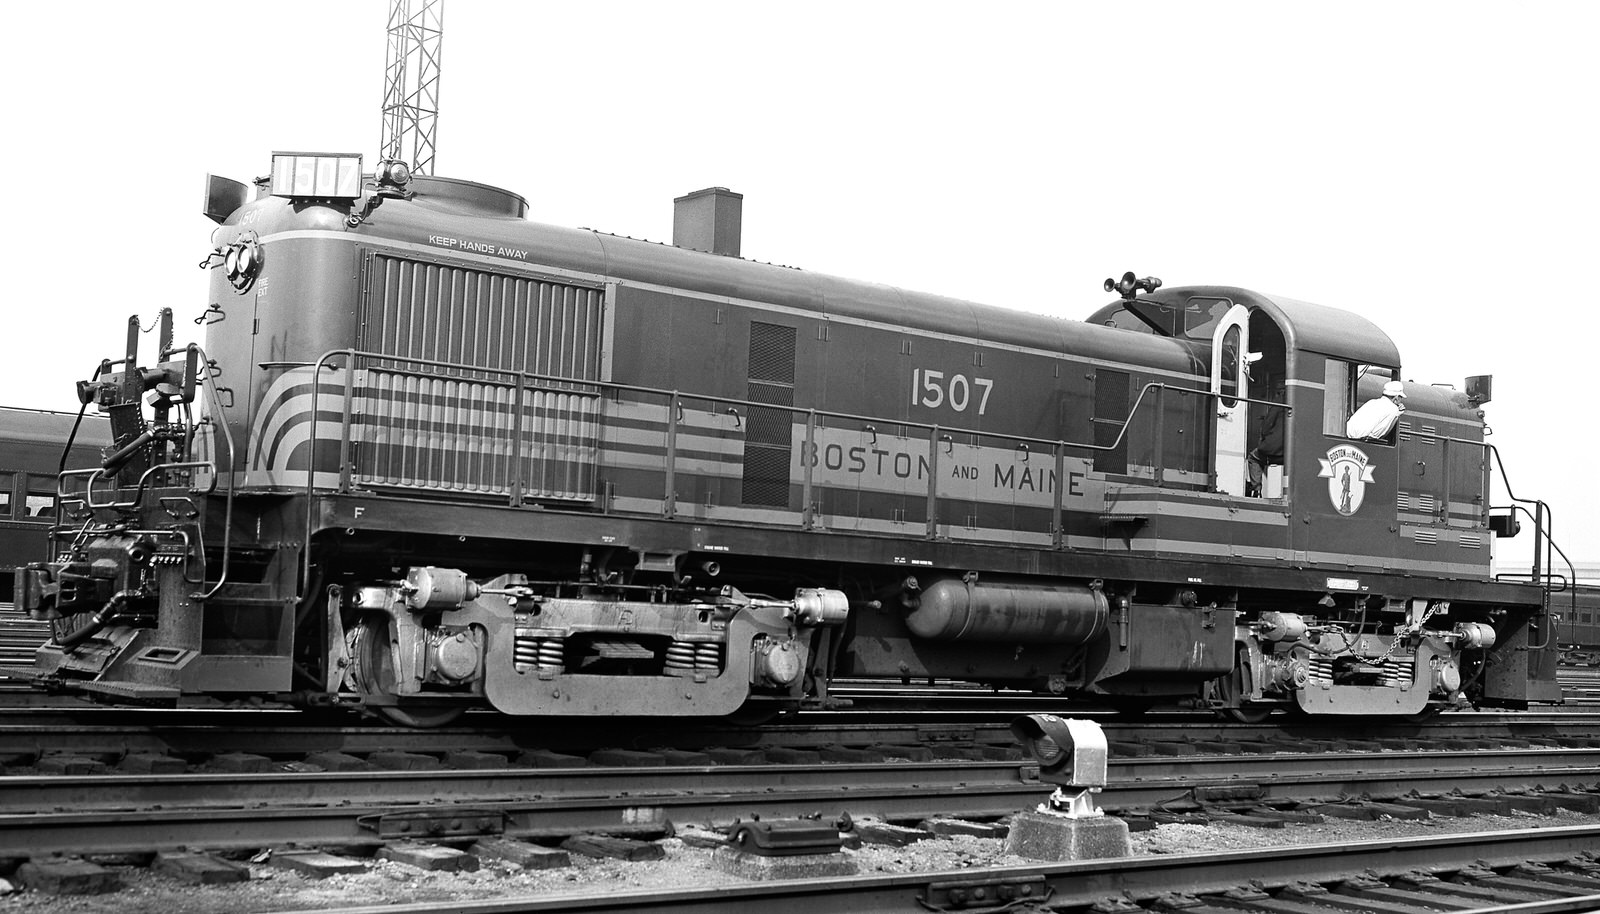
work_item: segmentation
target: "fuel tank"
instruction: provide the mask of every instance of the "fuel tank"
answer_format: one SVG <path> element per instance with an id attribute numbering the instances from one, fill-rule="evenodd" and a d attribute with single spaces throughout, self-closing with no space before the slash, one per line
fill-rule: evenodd
<path id="1" fill-rule="evenodd" d="M 1051 585 L 971 582 L 958 579 L 940 579 L 922 590 L 914 608 L 904 621 L 914 636 L 930 640 L 992 642 L 1042 642 L 1054 645 L 1086 644 L 1106 631 L 1109 601 L 1101 591 L 1084 585 L 1062 584 Z"/>

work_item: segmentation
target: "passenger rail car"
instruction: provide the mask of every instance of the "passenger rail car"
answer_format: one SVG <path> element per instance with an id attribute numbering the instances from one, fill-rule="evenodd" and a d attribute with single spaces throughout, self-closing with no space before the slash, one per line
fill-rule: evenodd
<path id="1" fill-rule="evenodd" d="M 48 558 L 47 535 L 54 518 L 57 477 L 63 467 L 63 453 L 78 418 L 77 414 L 25 408 L 0 407 L 0 603 L 14 603 L 17 567 Z M 83 418 L 70 459 L 75 465 L 99 460 L 101 448 L 111 442 L 105 418 L 91 412 Z"/>
<path id="2" fill-rule="evenodd" d="M 1561 662 L 1568 665 L 1581 666 L 1600 666 L 1600 584 L 1580 583 L 1573 586 L 1570 593 L 1557 592 L 1552 594 L 1551 607 L 1561 618 L 1556 630 L 1562 646 Z"/>
<path id="3" fill-rule="evenodd" d="M 680 199 L 674 246 L 529 222 L 521 196 L 472 182 L 412 176 L 393 162 L 362 178 L 358 158 L 281 154 L 257 189 L 212 178 L 212 282 L 204 346 L 164 342 L 146 367 L 134 345 L 80 394 L 110 415 L 118 453 L 62 477 L 60 550 L 22 572 L 29 611 L 58 619 L 58 640 L 38 654 L 34 674 L 57 685 L 121 699 L 164 702 L 239 692 L 358 704 L 402 724 L 438 725 L 475 706 L 515 715 L 751 715 L 826 705 L 835 676 L 959 680 L 1099 697 L 1129 707 L 1192 699 L 1244 718 L 1270 713 L 1410 715 L 1462 703 L 1514 706 L 1560 698 L 1543 588 L 1492 579 L 1490 484 L 1497 465 L 1483 439 L 1485 389 L 1460 392 L 1401 381 L 1399 351 L 1373 322 L 1344 311 L 1226 286 L 1168 288 L 1127 274 L 1089 321 L 1069 321 L 740 259 L 737 255 L 738 196 L 715 188 Z M 1403 384 L 1405 412 L 1377 439 L 1351 439 L 1345 422 L 1389 383 Z M 1276 411 L 1286 431 L 1283 450 L 1247 492 L 1252 431 Z M 203 419 L 182 413 L 203 398 Z"/>

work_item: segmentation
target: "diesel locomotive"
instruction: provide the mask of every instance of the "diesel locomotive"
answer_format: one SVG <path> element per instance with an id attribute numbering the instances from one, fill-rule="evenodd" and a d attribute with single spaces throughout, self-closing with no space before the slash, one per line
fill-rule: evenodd
<path id="1" fill-rule="evenodd" d="M 614 715 L 752 718 L 839 703 L 829 690 L 843 677 L 968 682 L 1086 697 L 1131 710 L 1179 700 L 1250 720 L 1272 713 L 1419 716 L 1447 707 L 1560 701 L 1545 576 L 1502 581 L 1490 573 L 1491 542 L 1527 520 L 1544 537 L 1542 503 L 1490 504 L 1500 456 L 1485 440 L 1486 377 L 1461 390 L 1402 381 L 1400 352 L 1375 323 L 1346 311 L 1227 286 L 1173 288 L 1130 274 L 1105 284 L 1111 300 L 1078 322 L 750 261 L 739 256 L 740 195 L 715 187 L 678 199 L 672 245 L 531 222 L 519 195 L 477 183 L 416 175 L 388 160 L 367 174 L 359 156 L 277 153 L 269 175 L 248 184 L 210 177 L 205 212 L 214 220 L 203 343 L 178 344 L 165 313 L 156 353 L 141 356 L 135 317 L 123 353 L 78 387 L 81 402 L 109 416 L 114 441 L 102 460 L 60 474 L 50 559 L 18 569 L 20 603 L 54 626 L 30 673 L 43 684 L 122 701 L 165 704 L 243 695 L 356 706 L 405 726 L 444 725 L 472 707 L 534 717 Z M 1404 411 L 1385 433 L 1352 439 L 1347 420 L 1391 384 Z M 1277 425 L 1282 445 L 1260 449 L 1260 429 Z"/>

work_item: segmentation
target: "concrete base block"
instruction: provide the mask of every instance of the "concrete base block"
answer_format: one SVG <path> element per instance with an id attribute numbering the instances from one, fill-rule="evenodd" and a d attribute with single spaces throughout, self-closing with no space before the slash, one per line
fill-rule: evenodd
<path id="1" fill-rule="evenodd" d="M 858 871 L 855 860 L 843 852 L 824 854 L 771 857 L 762 857 L 725 846 L 716 850 L 713 855 L 713 866 L 720 871 L 737 877 L 754 881 L 804 879 L 809 878 L 856 875 Z"/>
<path id="2" fill-rule="evenodd" d="M 1128 827 L 1122 820 L 1109 816 L 1075 819 L 1060 815 L 1029 810 L 1019 813 L 1013 818 L 1005 846 L 1007 853 L 1033 860 L 1060 861 L 1128 857 L 1131 853 Z"/>

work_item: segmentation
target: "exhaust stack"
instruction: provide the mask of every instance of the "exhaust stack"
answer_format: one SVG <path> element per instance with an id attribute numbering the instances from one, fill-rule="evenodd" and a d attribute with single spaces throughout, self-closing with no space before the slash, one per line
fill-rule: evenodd
<path id="1" fill-rule="evenodd" d="M 675 198 L 673 237 L 674 246 L 734 257 L 740 256 L 742 208 L 743 195 L 722 187 L 710 187 Z"/>

